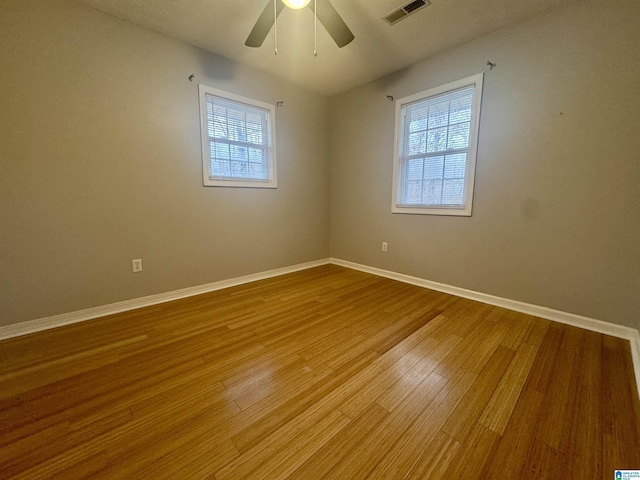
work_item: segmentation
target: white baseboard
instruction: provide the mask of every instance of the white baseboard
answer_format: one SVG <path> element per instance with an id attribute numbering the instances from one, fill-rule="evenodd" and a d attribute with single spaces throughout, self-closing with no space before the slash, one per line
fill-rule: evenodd
<path id="1" fill-rule="evenodd" d="M 351 262 L 331 257 L 331 263 L 337 265 L 418 286 L 508 309 L 565 324 L 624 339 L 629 340 L 637 388 L 640 396 L 640 332 L 636 329 L 561 311 L 482 293 L 407 275 Z"/>
<path id="2" fill-rule="evenodd" d="M 152 295 L 134 299 L 63 314 L 52 316 L 0 327 L 0 340 L 16 337 L 54 328 L 140 308 L 210 292 L 238 285 L 273 277 L 330 263 L 329 259 L 318 260 L 234 278 L 159 294 Z"/>
<path id="3" fill-rule="evenodd" d="M 628 340 L 630 345 L 637 387 L 640 395 L 640 332 L 636 329 L 535 305 L 486 294 L 424 279 L 334 258 L 329 258 L 290 266 L 212 283 L 139 298 L 24 322 L 13 325 L 0 327 L 0 340 L 7 339 L 127 311 L 210 292 L 238 285 L 273 277 L 330 263 L 453 295 L 512 310 Z"/>

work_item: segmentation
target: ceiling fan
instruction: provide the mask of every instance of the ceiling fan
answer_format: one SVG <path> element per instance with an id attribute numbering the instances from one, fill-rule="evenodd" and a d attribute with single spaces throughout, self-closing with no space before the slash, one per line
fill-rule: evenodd
<path id="1" fill-rule="evenodd" d="M 246 46 L 255 47 L 260 47 L 263 43 L 265 39 L 285 5 L 295 9 L 302 8 L 307 5 L 315 13 L 317 18 L 327 31 L 340 49 L 350 43 L 355 37 L 329 0 L 269 0 L 248 37 L 245 43 Z"/>

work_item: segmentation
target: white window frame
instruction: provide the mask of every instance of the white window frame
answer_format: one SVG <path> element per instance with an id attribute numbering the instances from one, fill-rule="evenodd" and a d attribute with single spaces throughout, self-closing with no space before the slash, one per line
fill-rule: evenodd
<path id="1" fill-rule="evenodd" d="M 395 134 L 394 147 L 392 199 L 392 213 L 439 215 L 471 216 L 472 208 L 480 114 L 482 95 L 483 73 L 475 75 L 399 99 L 396 103 Z M 404 164 L 407 160 L 402 158 L 404 147 L 404 123 L 403 114 L 406 106 L 412 104 L 429 100 L 470 86 L 475 86 L 473 107 L 471 113 L 471 128 L 470 132 L 468 152 L 465 179 L 465 200 L 464 205 L 447 205 L 437 204 L 433 205 L 417 204 L 406 205 L 401 203 L 401 193 L 404 185 L 403 180 Z M 440 155 L 453 154 L 454 150 L 436 152 Z"/>
<path id="2" fill-rule="evenodd" d="M 199 84 L 199 96 L 201 127 L 202 162 L 203 170 L 203 186 L 263 188 L 277 188 L 277 174 L 275 130 L 275 106 L 264 102 L 234 94 L 201 84 Z M 244 177 L 219 177 L 213 176 L 210 170 L 211 161 L 210 156 L 210 140 L 208 132 L 207 113 L 207 97 L 215 97 L 224 101 L 237 103 L 243 108 L 253 109 L 263 114 L 267 113 L 268 123 L 265 134 L 267 135 L 268 143 L 264 148 L 267 156 L 267 179 L 252 179 Z"/>

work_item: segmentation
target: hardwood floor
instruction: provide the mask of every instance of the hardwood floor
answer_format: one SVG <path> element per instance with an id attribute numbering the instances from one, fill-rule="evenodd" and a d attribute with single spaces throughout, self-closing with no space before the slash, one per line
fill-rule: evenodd
<path id="1" fill-rule="evenodd" d="M 615 469 L 640 469 L 640 409 L 629 348 L 626 341 L 343 268 L 329 265 L 177 301 L 0 342 L 0 478 L 195 479 L 205 478 L 384 479 L 612 479 Z"/>

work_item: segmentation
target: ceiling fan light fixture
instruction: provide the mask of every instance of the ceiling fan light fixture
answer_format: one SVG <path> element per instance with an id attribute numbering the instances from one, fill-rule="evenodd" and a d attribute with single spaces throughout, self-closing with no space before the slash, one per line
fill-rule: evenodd
<path id="1" fill-rule="evenodd" d="M 309 4 L 310 0 L 282 0 L 284 4 L 290 8 L 295 9 L 301 9 L 305 7 Z"/>
<path id="2" fill-rule="evenodd" d="M 308 6 L 314 13 L 314 35 L 316 30 L 315 23 L 317 20 L 322 26 L 340 49 L 354 40 L 354 36 L 332 4 L 330 0 L 312 0 L 264 0 L 266 4 L 263 10 L 246 40 L 245 45 L 249 47 L 260 47 L 263 43 L 269 32 L 273 27 L 274 31 L 274 42 L 277 46 L 277 24 L 276 20 L 282 11 L 288 6 L 292 8 L 299 9 Z"/>

